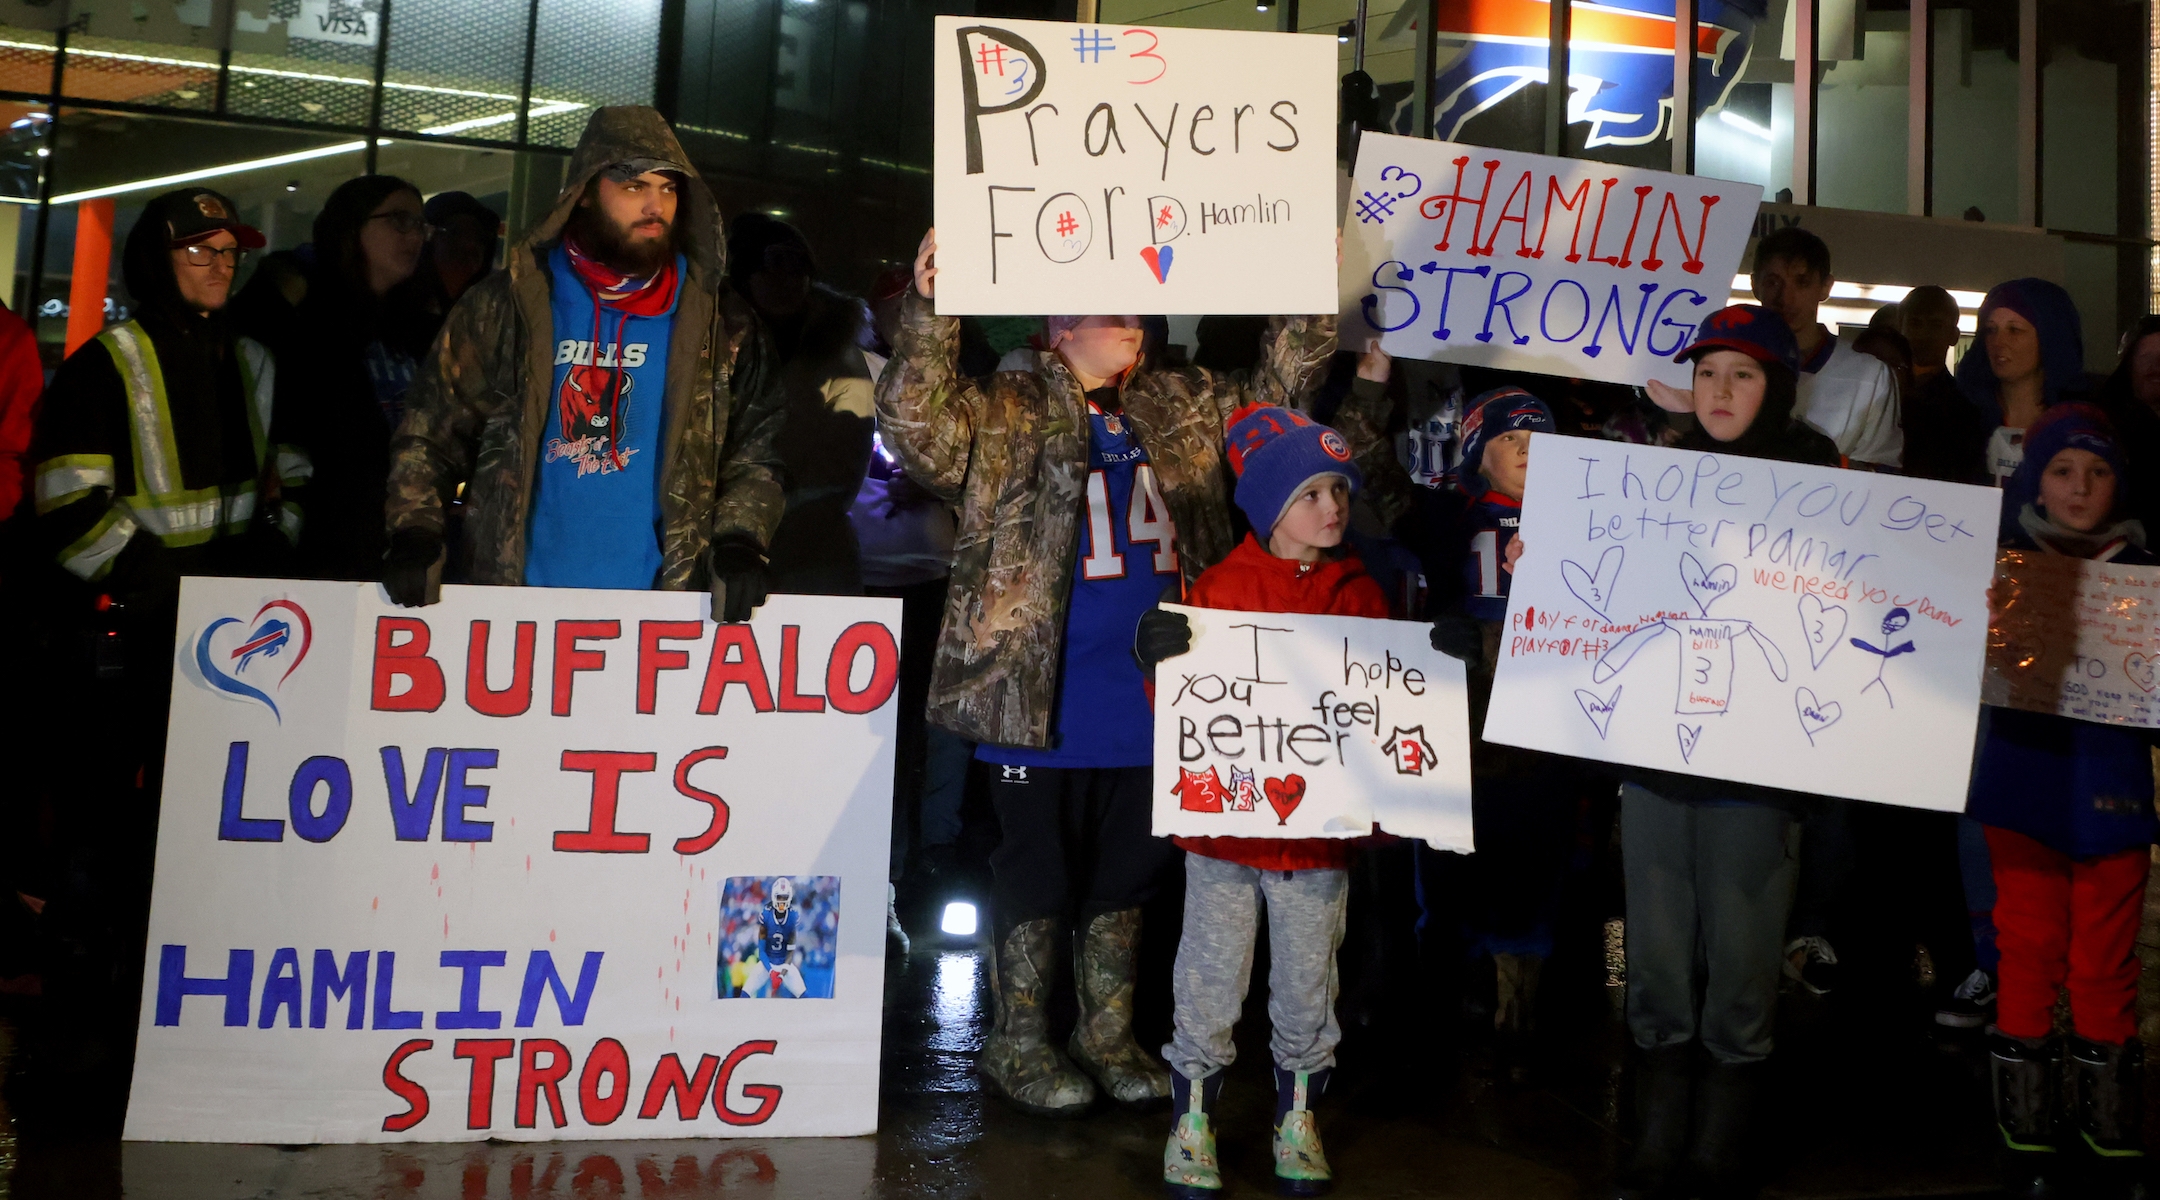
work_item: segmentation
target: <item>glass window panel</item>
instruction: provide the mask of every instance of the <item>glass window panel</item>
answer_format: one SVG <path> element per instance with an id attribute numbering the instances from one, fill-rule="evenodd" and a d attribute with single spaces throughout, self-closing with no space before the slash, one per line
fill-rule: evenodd
<path id="1" fill-rule="evenodd" d="M 1910 11 L 1868 13 L 1850 38 L 1825 36 L 1825 66 L 1818 91 L 1818 203 L 1825 206 L 1893 213 L 1907 212 L 1907 165 L 1910 82 Z M 1842 36 L 1843 29 L 1827 31 Z"/>
<path id="2" fill-rule="evenodd" d="M 218 59 L 218 51 L 71 33 L 61 89 L 69 99 L 131 103 L 208 112 L 214 108 Z"/>
<path id="3" fill-rule="evenodd" d="M 652 103 L 655 65 L 659 49 L 660 0 L 542 0 L 535 46 L 534 81 L 528 140 L 533 145 L 573 147 L 596 106 Z M 781 9 L 849 10 L 858 21 L 864 6 L 829 0 L 781 0 Z M 762 15 L 770 15 L 760 6 L 730 4 L 720 6 L 754 8 Z M 776 91 L 786 85 L 775 78 Z"/>
<path id="4" fill-rule="evenodd" d="M 529 0 L 397 0 L 392 9 L 383 114 L 384 129 L 514 141 L 517 101 L 522 82 Z M 616 35 L 596 32 L 604 40 Z"/>
<path id="5" fill-rule="evenodd" d="M 52 26 L 59 13 L 54 10 L 30 6 L 19 0 L 0 0 L 0 90 L 49 96 L 52 86 L 53 49 L 57 35 Z"/>
<path id="6" fill-rule="evenodd" d="M 368 120 L 379 19 L 379 0 L 235 0 L 227 110 L 236 114 L 364 128 Z"/>
<path id="7" fill-rule="evenodd" d="M 62 110 L 60 152 L 54 161 L 54 197 L 42 279 L 37 290 L 40 340 L 58 344 L 64 338 L 75 247 L 76 218 L 84 201 L 107 197 L 115 204 L 107 318 L 125 319 L 133 303 L 122 278 L 120 248 L 147 201 L 170 189 L 197 182 L 231 197 L 242 220 L 263 230 L 273 248 L 288 248 L 307 240 L 309 222 L 331 188 L 362 170 L 362 142 L 351 137 L 84 109 Z"/>
<path id="8" fill-rule="evenodd" d="M 2019 72 L 2016 56 L 2018 36 L 2018 0 L 1940 0 L 1936 18 L 1935 43 L 1934 214 L 2015 223 L 2020 215 L 2017 171 Z"/>
<path id="9" fill-rule="evenodd" d="M 1701 5 L 1701 22 L 1732 34 L 1713 73 L 1722 94 L 1710 99 L 1695 124 L 1697 174 L 1755 184 L 1765 189 L 1765 200 L 1776 201 L 1780 189 L 1791 189 L 1792 108 L 1793 63 L 1783 55 L 1783 31 L 1788 5 L 1786 0 L 1770 0 L 1766 18 L 1756 23 L 1734 4 L 1708 0 Z M 1705 76 L 1698 66 L 1698 86 Z"/>

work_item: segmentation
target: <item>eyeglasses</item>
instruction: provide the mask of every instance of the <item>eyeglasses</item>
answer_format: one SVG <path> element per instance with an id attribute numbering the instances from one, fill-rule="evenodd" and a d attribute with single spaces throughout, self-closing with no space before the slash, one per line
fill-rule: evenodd
<path id="1" fill-rule="evenodd" d="M 188 265 L 199 268 L 207 268 L 221 259 L 225 265 L 235 270 L 246 258 L 248 251 L 238 246 L 218 248 L 200 244 L 183 247 Z"/>
<path id="2" fill-rule="evenodd" d="M 403 211 L 372 214 L 367 220 L 380 220 L 388 222 L 393 230 L 400 235 L 408 235 L 418 233 L 426 237 L 431 237 L 435 231 L 435 227 L 427 223 L 423 216 Z"/>

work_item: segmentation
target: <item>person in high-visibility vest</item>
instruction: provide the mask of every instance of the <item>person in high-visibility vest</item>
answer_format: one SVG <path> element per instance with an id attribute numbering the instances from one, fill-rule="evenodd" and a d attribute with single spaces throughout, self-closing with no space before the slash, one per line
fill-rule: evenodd
<path id="1" fill-rule="evenodd" d="M 50 383 L 33 440 L 35 508 L 60 567 L 115 599 L 152 608 L 170 603 L 181 574 L 254 574 L 273 569 L 298 533 L 301 511 L 285 494 L 304 485 L 310 471 L 298 452 L 271 443 L 274 363 L 264 346 L 231 333 L 222 315 L 241 256 L 264 245 L 264 235 L 239 220 L 232 202 L 217 192 L 191 187 L 152 200 L 124 243 L 123 271 L 136 311 L 69 355 Z"/>
<path id="2" fill-rule="evenodd" d="M 100 749 L 98 769 L 119 773 L 114 786 L 154 803 L 163 755 L 180 576 L 285 574 L 302 513 L 297 498 L 311 471 L 303 455 L 271 442 L 274 361 L 262 345 L 234 335 L 222 314 L 241 256 L 265 243 L 262 233 L 240 221 L 230 199 L 212 190 L 189 187 L 151 200 L 123 247 L 123 274 L 134 303 L 130 319 L 111 326 L 65 359 L 48 387 L 31 442 L 37 539 L 67 573 L 87 585 L 80 604 L 98 650 L 86 665 L 121 736 Z"/>

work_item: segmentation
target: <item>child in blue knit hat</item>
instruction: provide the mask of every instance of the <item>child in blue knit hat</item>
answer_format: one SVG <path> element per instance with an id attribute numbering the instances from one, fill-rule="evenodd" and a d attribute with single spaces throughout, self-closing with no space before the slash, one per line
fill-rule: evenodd
<path id="1" fill-rule="evenodd" d="M 1277 1096 L 1273 1143 L 1277 1192 L 1289 1195 L 1320 1196 L 1333 1182 L 1311 1107 L 1328 1086 L 1338 1041 L 1336 952 L 1343 931 L 1352 843 L 1346 840 L 1179 837 L 1174 842 L 1186 852 L 1186 916 L 1174 971 L 1174 1034 L 1164 1053 L 1173 1071 L 1174 1127 L 1166 1144 L 1163 1177 L 1167 1193 L 1179 1200 L 1206 1200 L 1222 1192 L 1213 1124 L 1225 1070 L 1234 1059 L 1233 1028 L 1245 1004 L 1259 914 L 1265 909 L 1270 947 L 1269 1006 Z M 1237 548 L 1198 578 L 1186 599 L 1194 606 L 1251 612 L 1304 613 L 1387 618 L 1387 597 L 1343 543 L 1351 496 L 1362 480 L 1341 434 L 1283 406 L 1249 405 L 1232 413 L 1225 454 L 1238 479 L 1234 497 L 1254 529 Z M 1158 610 L 1143 622 L 1135 653 L 1148 668 L 1189 645 L 1189 624 L 1181 614 Z"/>

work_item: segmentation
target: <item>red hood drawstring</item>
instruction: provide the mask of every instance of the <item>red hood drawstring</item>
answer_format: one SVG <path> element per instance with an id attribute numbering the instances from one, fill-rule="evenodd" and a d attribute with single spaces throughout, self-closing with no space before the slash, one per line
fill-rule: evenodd
<path id="1" fill-rule="evenodd" d="M 620 403 L 624 390 L 624 369 L 621 364 L 621 343 L 629 317 L 659 317 L 673 306 L 679 284 L 679 273 L 673 256 L 650 277 L 639 281 L 586 255 L 571 236 L 563 242 L 571 268 L 588 290 L 594 305 L 593 367 L 602 367 L 603 345 L 600 336 L 603 309 L 615 311 L 618 317 L 613 340 L 616 347 L 615 362 L 605 365 L 609 373 L 604 402 L 608 415 L 608 455 L 618 472 L 626 467 L 621 448 L 626 438 Z"/>

